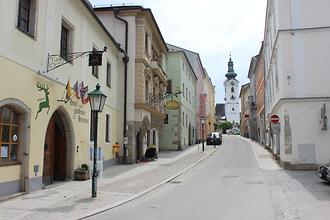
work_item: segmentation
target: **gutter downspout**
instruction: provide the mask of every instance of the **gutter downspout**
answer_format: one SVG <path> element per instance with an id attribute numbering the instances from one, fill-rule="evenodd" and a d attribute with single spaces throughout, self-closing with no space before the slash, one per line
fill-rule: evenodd
<path id="1" fill-rule="evenodd" d="M 114 10 L 114 14 L 115 18 L 125 23 L 125 50 L 121 49 L 120 52 L 124 54 L 124 57 L 122 59 L 125 65 L 124 66 L 124 118 L 123 135 L 124 139 L 123 150 L 123 163 L 126 164 L 127 160 L 128 153 L 127 148 L 128 141 L 127 130 L 128 130 L 127 127 L 127 66 L 129 61 L 128 52 L 128 22 L 125 20 L 119 17 L 118 16 L 118 12 L 119 14 L 120 10 Z"/>

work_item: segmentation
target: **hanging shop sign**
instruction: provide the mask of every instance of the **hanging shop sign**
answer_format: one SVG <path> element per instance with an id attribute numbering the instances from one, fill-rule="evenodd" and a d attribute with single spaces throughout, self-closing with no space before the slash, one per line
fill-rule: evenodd
<path id="1" fill-rule="evenodd" d="M 178 109 L 179 105 L 178 101 L 174 100 L 170 100 L 166 102 L 165 105 L 166 108 L 171 110 L 175 110 Z"/>

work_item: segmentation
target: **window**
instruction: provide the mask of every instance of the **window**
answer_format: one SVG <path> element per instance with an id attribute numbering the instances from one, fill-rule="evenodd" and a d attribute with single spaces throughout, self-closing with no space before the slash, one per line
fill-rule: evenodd
<path id="1" fill-rule="evenodd" d="M 146 31 L 145 33 L 145 50 L 148 55 L 148 35 Z"/>
<path id="2" fill-rule="evenodd" d="M 35 33 L 35 28 L 36 8 L 36 0 L 19 0 L 18 16 L 18 20 L 17 27 L 22 31 L 33 37 Z"/>
<path id="3" fill-rule="evenodd" d="M 232 111 L 234 111 L 234 108 L 232 108 Z"/>
<path id="4" fill-rule="evenodd" d="M 148 80 L 146 80 L 145 83 L 145 102 L 148 103 L 149 97 L 148 98 L 149 94 L 149 90 L 148 92 L 149 84 Z"/>
<path id="5" fill-rule="evenodd" d="M 191 103 L 191 92 L 189 90 L 189 103 Z"/>
<path id="6" fill-rule="evenodd" d="M 105 142 L 110 142 L 111 138 L 109 137 L 111 136 L 110 129 L 110 124 L 111 126 L 110 121 L 110 115 L 108 114 L 106 114 L 106 127 L 105 131 L 106 129 L 105 138 Z"/>
<path id="7" fill-rule="evenodd" d="M 60 46 L 60 55 L 64 60 L 68 60 L 68 54 L 72 52 L 72 32 L 73 28 L 71 24 L 64 19 L 62 19 L 61 33 Z"/>
<path id="8" fill-rule="evenodd" d="M 93 112 L 91 112 L 90 121 L 90 141 L 93 141 L 94 139 L 94 117 Z"/>
<path id="9" fill-rule="evenodd" d="M 188 127 L 188 115 L 186 113 L 186 127 Z"/>
<path id="10" fill-rule="evenodd" d="M 60 50 L 60 55 L 63 59 L 67 60 L 68 56 L 68 38 L 69 30 L 65 27 L 62 25 L 61 31 L 61 35 Z"/>
<path id="11" fill-rule="evenodd" d="M 168 114 L 165 114 L 164 123 L 164 124 L 168 124 Z"/>
<path id="12" fill-rule="evenodd" d="M 99 71 L 99 67 L 97 66 L 92 66 L 92 73 L 97 79 L 99 75 L 99 73 L 98 75 Z M 98 51 L 94 46 L 92 51 Z"/>
<path id="13" fill-rule="evenodd" d="M 167 83 L 166 93 L 171 93 L 172 91 L 172 81 L 170 80 L 168 80 Z"/>
<path id="14" fill-rule="evenodd" d="M 1 107 L 0 110 L 0 163 L 5 162 L 13 162 L 18 160 L 18 149 L 20 140 L 19 127 L 19 114 L 14 110 L 9 107 Z"/>
<path id="15" fill-rule="evenodd" d="M 234 92 L 234 87 L 231 87 L 231 92 Z"/>
<path id="16" fill-rule="evenodd" d="M 184 127 L 184 118 L 185 120 L 184 116 L 184 112 L 182 112 L 182 123 Z"/>
<path id="17" fill-rule="evenodd" d="M 186 98 L 188 101 L 188 89 L 186 87 Z"/>
<path id="18" fill-rule="evenodd" d="M 107 63 L 106 78 L 106 83 L 108 87 L 111 87 L 111 65 L 108 61 Z"/>
<path id="19" fill-rule="evenodd" d="M 183 97 L 185 97 L 185 87 L 183 82 L 182 86 L 183 90 L 182 88 Z"/>

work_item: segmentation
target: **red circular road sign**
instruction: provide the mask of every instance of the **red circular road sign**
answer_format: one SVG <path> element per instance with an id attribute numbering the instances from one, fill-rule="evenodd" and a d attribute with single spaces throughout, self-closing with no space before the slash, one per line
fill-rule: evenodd
<path id="1" fill-rule="evenodd" d="M 279 116 L 277 115 L 272 115 L 271 118 L 271 122 L 274 123 L 278 123 L 279 121 Z"/>

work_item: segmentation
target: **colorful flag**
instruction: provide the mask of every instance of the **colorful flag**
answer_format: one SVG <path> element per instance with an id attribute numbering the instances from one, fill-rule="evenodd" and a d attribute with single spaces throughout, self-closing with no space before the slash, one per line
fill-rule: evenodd
<path id="1" fill-rule="evenodd" d="M 82 98 L 82 102 L 83 104 L 87 104 L 89 102 L 88 91 L 88 86 L 84 87 L 84 96 Z"/>
<path id="2" fill-rule="evenodd" d="M 66 87 L 66 99 L 69 100 L 70 99 L 72 94 L 71 93 L 70 80 L 68 80 Z"/>
<path id="3" fill-rule="evenodd" d="M 75 91 L 75 95 L 78 100 L 80 97 L 79 92 L 79 88 L 78 81 L 77 81 L 74 86 L 73 89 Z"/>
<path id="4" fill-rule="evenodd" d="M 84 87 L 85 89 L 83 81 L 79 84 L 78 88 L 79 90 L 79 94 L 80 98 L 83 98 L 84 96 Z"/>

